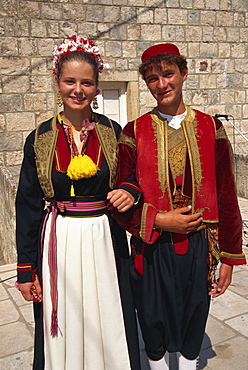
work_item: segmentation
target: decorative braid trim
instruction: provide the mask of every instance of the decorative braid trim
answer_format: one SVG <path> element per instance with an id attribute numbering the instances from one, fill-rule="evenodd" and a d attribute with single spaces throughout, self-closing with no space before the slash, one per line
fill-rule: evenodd
<path id="1" fill-rule="evenodd" d="M 238 254 L 233 254 L 225 252 L 221 252 L 220 255 L 220 259 L 225 258 L 230 258 L 240 260 L 238 259 L 243 259 L 245 258 L 245 254 L 244 253 Z"/>
<path id="2" fill-rule="evenodd" d="M 18 263 L 17 266 L 17 271 L 18 273 L 22 272 L 20 273 L 27 272 L 32 272 L 32 267 L 31 263 L 28 263 L 24 264 Z"/>

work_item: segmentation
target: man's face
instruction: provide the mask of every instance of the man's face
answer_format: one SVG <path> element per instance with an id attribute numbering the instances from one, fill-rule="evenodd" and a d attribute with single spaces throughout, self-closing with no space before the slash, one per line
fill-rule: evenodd
<path id="1" fill-rule="evenodd" d="M 151 93 L 158 102 L 158 108 L 160 112 L 173 115 L 178 114 L 178 109 L 182 101 L 182 87 L 183 83 L 187 78 L 188 72 L 187 68 L 181 73 L 177 65 L 169 65 L 162 62 L 161 68 L 151 67 L 147 72 L 145 76 L 145 80 L 148 87 Z"/>

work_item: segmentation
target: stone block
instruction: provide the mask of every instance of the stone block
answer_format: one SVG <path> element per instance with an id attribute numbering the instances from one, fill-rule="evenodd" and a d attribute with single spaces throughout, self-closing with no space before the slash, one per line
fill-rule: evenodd
<path id="1" fill-rule="evenodd" d="M 56 21 L 48 20 L 46 23 L 47 33 L 47 37 L 51 37 L 56 38 L 54 37 L 59 37 L 59 23 Z"/>
<path id="2" fill-rule="evenodd" d="M 43 75 L 48 73 L 47 64 L 45 59 L 40 57 L 31 58 L 31 66 L 30 68 L 32 75 L 42 74 Z M 51 74 L 51 70 L 52 66 L 51 67 L 49 70 L 49 74 Z"/>
<path id="3" fill-rule="evenodd" d="M 4 133 L 0 133 L 0 149 L 1 151 L 5 151 L 20 150 L 22 146 L 22 134 L 17 132 L 12 132 L 14 133 L 8 132 L 2 132 Z"/>
<path id="4" fill-rule="evenodd" d="M 216 13 L 216 25 L 224 27 L 224 26 L 228 27 L 232 27 L 234 23 L 234 21 L 233 12 L 221 11 Z"/>
<path id="5" fill-rule="evenodd" d="M 227 32 L 225 27 L 214 27 L 213 32 L 213 36 L 215 41 L 219 43 L 222 42 L 226 42 L 227 40 Z"/>
<path id="6" fill-rule="evenodd" d="M 246 49 L 244 44 L 236 43 L 231 45 L 231 56 L 235 58 L 240 57 L 238 58 L 242 58 L 246 56 Z"/>
<path id="7" fill-rule="evenodd" d="M 217 75 L 213 74 L 203 75 L 203 74 L 199 76 L 200 88 L 201 89 L 212 88 L 216 88 L 217 86 Z"/>
<path id="8" fill-rule="evenodd" d="M 246 27 L 242 28 L 240 28 L 240 42 L 247 42 L 248 38 L 248 28 Z"/>
<path id="9" fill-rule="evenodd" d="M 67 21 L 71 20 L 75 21 L 76 20 L 84 21 L 85 19 L 86 13 L 86 9 L 84 5 L 79 6 L 75 6 L 75 4 L 71 3 L 66 3 L 65 5 L 64 3 L 62 8 L 63 14 L 63 19 L 67 20 Z"/>
<path id="10" fill-rule="evenodd" d="M 208 359 L 208 365 L 210 369 L 224 369 L 226 370 L 241 369 L 245 370 L 247 363 L 247 353 L 246 348 L 248 344 L 247 339 L 240 337 L 234 337 L 213 347 L 213 351 L 215 352 L 215 356 Z"/>
<path id="11" fill-rule="evenodd" d="M 62 16 L 62 6 L 58 3 L 53 3 L 49 2 L 49 3 L 42 2 L 41 5 L 41 13 L 42 19 L 50 19 L 59 20 L 63 19 Z"/>
<path id="12" fill-rule="evenodd" d="M 26 74 L 29 70 L 29 59 L 25 57 L 20 57 L 12 56 L 14 57 L 7 56 L 3 56 L 5 57 L 0 57 L 1 73 L 4 75 L 20 75 L 20 72 L 25 72 Z"/>
<path id="13" fill-rule="evenodd" d="M 92 35 L 95 35 L 97 32 L 97 26 L 100 25 L 96 23 L 92 23 L 82 22 L 82 23 L 77 21 L 74 26 L 74 32 L 72 29 L 69 34 L 72 35 L 75 33 L 75 27 L 78 27 L 79 32 L 82 34 L 86 34 L 90 36 L 92 39 Z M 69 29 L 70 24 L 67 23 L 68 25 L 68 31 L 70 28 Z M 99 43 L 97 40 L 97 44 L 99 45 Z"/>
<path id="14" fill-rule="evenodd" d="M 189 27 L 191 25 L 197 25 L 201 24 L 200 20 L 200 16 L 201 14 L 199 10 L 189 10 L 188 13 L 188 23 Z"/>
<path id="15" fill-rule="evenodd" d="M 106 56 L 109 57 L 121 57 L 122 55 L 122 47 L 121 42 L 117 41 L 107 41 L 105 45 Z"/>
<path id="16" fill-rule="evenodd" d="M 193 0 L 193 8 L 196 9 L 205 9 L 205 4 L 204 0 Z"/>
<path id="17" fill-rule="evenodd" d="M 128 24 L 127 27 L 127 39 L 130 40 L 140 40 L 141 34 L 141 29 L 140 25 L 133 25 Z"/>
<path id="18" fill-rule="evenodd" d="M 24 95 L 24 109 L 28 111 L 46 110 L 47 107 L 46 102 L 46 94 L 44 93 L 30 93 Z"/>
<path id="19" fill-rule="evenodd" d="M 245 14 L 243 13 L 238 12 L 240 13 L 234 13 L 234 26 L 239 27 L 244 27 L 245 25 Z"/>
<path id="20" fill-rule="evenodd" d="M 2 114 L 0 114 L 0 132 L 3 132 L 5 129 L 5 116 Z"/>
<path id="21" fill-rule="evenodd" d="M 204 27 L 203 30 L 202 41 L 205 43 L 209 43 L 213 41 L 214 37 L 214 27 L 208 26 Z"/>
<path id="22" fill-rule="evenodd" d="M 203 26 L 215 26 L 216 22 L 216 13 L 217 12 L 213 11 L 202 10 L 200 13 L 200 24 Z"/>
<path id="23" fill-rule="evenodd" d="M 116 6 L 104 6 L 103 9 L 104 14 L 104 18 L 103 22 L 110 23 L 116 23 L 120 21 L 121 17 L 121 11 L 120 7 Z"/>
<path id="24" fill-rule="evenodd" d="M 167 0 L 166 3 L 166 7 L 169 8 L 178 8 L 180 7 L 179 0 Z"/>
<path id="25" fill-rule="evenodd" d="M 7 152 L 6 153 L 6 157 L 5 162 L 6 166 L 14 166 L 21 165 L 22 161 L 22 151 L 9 151 Z"/>
<path id="26" fill-rule="evenodd" d="M 31 349 L 33 345 L 33 337 L 30 333 L 25 324 L 20 322 L 16 322 L 16 323 L 9 324 L 8 326 L 1 326 L 0 329 L 0 334 L 3 339 L 4 337 L 4 340 L 5 346 L 1 346 L 0 349 L 0 357 L 6 356 L 8 355 L 15 354 L 22 351 Z M 22 340 L 19 339 L 22 338 Z"/>
<path id="27" fill-rule="evenodd" d="M 124 6 L 123 8 L 122 6 L 120 12 L 121 16 L 121 20 L 128 23 L 130 26 L 130 23 L 136 23 L 137 19 L 136 12 L 136 8 L 134 7 L 128 7 Z"/>
<path id="28" fill-rule="evenodd" d="M 129 0 L 128 3 L 129 6 L 144 6 L 145 4 L 145 0 Z"/>
<path id="29" fill-rule="evenodd" d="M 38 53 L 37 47 L 36 40 L 32 38 L 26 38 L 21 37 L 17 39 L 19 40 L 18 41 L 19 55 L 24 56 L 30 56 L 37 55 Z"/>
<path id="30" fill-rule="evenodd" d="M 40 6 L 39 2 L 35 2 L 26 0 L 20 0 L 19 3 L 19 16 L 22 18 L 27 18 L 31 19 L 36 18 L 38 19 L 41 18 Z"/>
<path id="31" fill-rule="evenodd" d="M 234 65 L 235 71 L 239 72 L 243 74 L 244 74 L 248 73 L 248 58 L 243 58 L 239 59 L 235 59 L 234 61 Z"/>
<path id="32" fill-rule="evenodd" d="M 53 54 L 53 48 L 54 50 L 53 43 L 50 38 L 46 38 L 45 37 L 37 39 L 37 44 L 38 52 L 35 54 L 38 56 L 42 56 L 52 58 Z M 45 60 L 44 61 L 45 63 Z"/>
<path id="33" fill-rule="evenodd" d="M 215 1 L 217 0 L 208 0 L 206 3 L 206 9 L 208 9 L 219 10 L 220 8 L 220 3 L 219 5 L 220 1 L 219 0 Z"/>
<path id="34" fill-rule="evenodd" d="M 156 103 L 154 97 L 149 93 L 151 92 L 146 91 L 144 92 L 140 92 L 140 99 L 139 101 L 142 108 L 146 107 L 148 112 L 148 108 L 154 107 Z"/>
<path id="35" fill-rule="evenodd" d="M 14 0 L 1 0 L 0 15 L 0 17 L 3 17 L 16 16 L 18 15 L 17 10 L 16 1 Z"/>
<path id="36" fill-rule="evenodd" d="M 86 8 L 86 18 L 88 22 L 103 22 L 104 20 L 104 14 L 101 7 L 98 5 L 88 5 Z"/>
<path id="37" fill-rule="evenodd" d="M 218 56 L 218 48 L 216 44 L 214 43 L 202 43 L 200 46 L 200 55 L 204 58 L 213 58 Z"/>
<path id="38" fill-rule="evenodd" d="M 232 89 L 226 89 L 221 91 L 221 103 L 224 104 L 228 103 L 229 104 L 233 104 L 235 100 L 234 97 L 234 90 Z"/>
<path id="39" fill-rule="evenodd" d="M 148 8 L 137 8 L 137 23 L 142 24 L 153 24 L 154 22 L 154 12 L 152 8 L 152 10 Z"/>
<path id="40" fill-rule="evenodd" d="M 244 104 L 243 108 L 242 112 L 243 110 L 243 118 L 244 118 L 248 119 L 248 104 Z"/>
<path id="41" fill-rule="evenodd" d="M 11 56 L 16 56 L 18 53 L 18 43 L 16 39 L 12 39 L 11 43 L 10 40 L 10 39 L 6 37 L 2 37 L 0 40 L 0 50 L 2 50 L 2 53 L 1 53 L 4 57 Z"/>
<path id="42" fill-rule="evenodd" d="M 239 42 L 239 29 L 238 29 L 234 27 L 227 27 L 226 30 L 227 34 L 227 38 L 226 41 L 231 42 Z"/>
<path id="43" fill-rule="evenodd" d="M 159 25 L 141 25 L 141 40 L 150 41 L 162 40 L 161 39 L 161 26 Z"/>
<path id="44" fill-rule="evenodd" d="M 235 89 L 235 103 L 245 103 L 246 101 L 246 92 L 245 90 L 241 90 L 241 88 L 239 89 Z M 242 86 L 242 85 L 243 84 L 239 85 Z"/>
<path id="45" fill-rule="evenodd" d="M 113 0 L 113 4 L 116 5 L 127 5 L 128 4 L 128 0 Z"/>
<path id="46" fill-rule="evenodd" d="M 133 40 L 133 42 L 125 42 L 125 40 L 122 44 L 122 49 L 123 57 L 134 58 L 137 56 L 136 53 L 136 44 Z"/>
<path id="47" fill-rule="evenodd" d="M 167 24 L 168 20 L 168 10 L 166 9 L 160 8 L 159 8 L 155 9 L 154 17 L 155 23 L 156 24 L 163 24 L 161 25 Z"/>
<path id="48" fill-rule="evenodd" d="M 13 131 L 17 132 L 27 130 L 31 130 L 35 128 L 35 114 L 30 112 L 21 112 L 19 113 L 6 113 L 6 123 L 7 131 Z"/>
<path id="49" fill-rule="evenodd" d="M 64 38 L 72 35 L 75 34 L 75 31 L 78 27 L 78 29 L 82 29 L 81 28 L 80 22 L 79 24 L 78 21 L 61 21 L 63 22 L 59 22 L 60 34 L 59 42 Z M 58 45 L 58 42 L 57 43 Z"/>
<path id="50" fill-rule="evenodd" d="M 231 51 L 230 48 L 230 44 L 228 43 L 220 43 L 218 44 L 219 52 L 218 57 L 223 58 L 229 58 L 230 56 Z"/>
<path id="51" fill-rule="evenodd" d="M 206 105 L 208 102 L 208 95 L 206 91 L 202 90 L 203 91 L 195 90 L 197 91 L 192 91 L 192 104 L 200 106 L 201 105 Z"/>
<path id="52" fill-rule="evenodd" d="M 49 78 L 46 76 L 32 76 L 31 79 L 31 92 L 35 92 L 33 93 L 40 92 L 49 92 L 53 91 L 53 83 L 51 80 L 51 78 Z"/>
<path id="53" fill-rule="evenodd" d="M 15 306 L 13 304 L 10 300 L 5 300 L 7 301 L 0 301 L 0 325 L 7 324 L 14 322 L 18 320 L 19 316 L 18 312 L 15 310 Z"/>
<path id="54" fill-rule="evenodd" d="M 227 74 L 227 87 L 232 88 L 241 88 L 243 80 L 243 76 L 240 74 L 235 73 L 231 74 Z"/>
<path id="55" fill-rule="evenodd" d="M 180 6 L 183 8 L 189 8 L 187 9 L 193 8 L 193 0 L 180 0 Z"/>
<path id="56" fill-rule="evenodd" d="M 44 21 L 45 20 L 31 19 L 31 36 L 34 37 L 46 37 L 47 35 L 46 29 L 46 25 Z"/>
<path id="57" fill-rule="evenodd" d="M 202 40 L 202 27 L 196 26 L 186 26 L 185 29 L 185 40 L 187 41 L 198 42 Z"/>
<path id="58" fill-rule="evenodd" d="M 15 354 L 1 358 L 0 359 L 0 367 L 1 369 L 10 370 L 27 370 L 32 369 L 33 355 L 33 350 L 32 348 L 27 351 L 19 352 Z"/>
<path id="59" fill-rule="evenodd" d="M 199 85 L 199 76 L 197 75 L 189 75 L 186 82 L 187 89 L 197 89 L 197 88 Z"/>
<path id="60" fill-rule="evenodd" d="M 128 59 L 121 58 L 117 58 L 115 62 L 115 67 L 120 70 L 128 70 Z"/>
<path id="61" fill-rule="evenodd" d="M 191 42 L 190 44 L 189 42 L 188 48 L 188 52 L 189 56 L 194 57 L 198 55 L 199 55 L 200 50 L 200 46 L 198 42 L 195 43 Z"/>
<path id="62" fill-rule="evenodd" d="M 13 112 L 22 111 L 23 109 L 23 105 L 22 98 L 20 94 L 0 94 L 0 103 L 1 111 L 4 112 Z"/>
<path id="63" fill-rule="evenodd" d="M 20 76 L 14 75 L 16 76 L 12 76 L 4 77 L 2 78 L 3 92 L 4 93 L 24 93 L 28 91 L 29 91 L 30 87 L 29 78 L 28 76 Z"/>
<path id="64" fill-rule="evenodd" d="M 114 25 L 110 30 L 110 35 L 111 39 L 118 40 L 126 40 L 127 38 L 127 25 L 125 24 L 116 24 L 118 25 Z"/>
<path id="65" fill-rule="evenodd" d="M 168 9 L 168 24 L 172 24 L 175 25 L 179 24 L 182 25 L 186 25 L 187 23 L 187 14 L 188 16 L 187 10 L 183 9 Z"/>

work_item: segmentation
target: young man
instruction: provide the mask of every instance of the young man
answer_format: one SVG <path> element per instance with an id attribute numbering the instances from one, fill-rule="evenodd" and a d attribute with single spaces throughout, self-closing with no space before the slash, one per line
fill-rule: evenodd
<path id="1" fill-rule="evenodd" d="M 117 177 L 117 186 L 133 193 L 143 192 L 143 203 L 134 209 L 116 216 L 120 224 L 132 233 L 133 263 L 131 274 L 133 292 L 146 349 L 151 369 L 169 369 L 169 352 L 178 352 L 179 370 L 196 369 L 196 359 L 200 351 L 209 309 L 210 297 L 216 297 L 224 293 L 231 281 L 233 265 L 244 264 L 245 258 L 242 252 L 242 223 L 236 194 L 229 143 L 224 129 L 220 121 L 208 115 L 184 105 L 182 93 L 182 86 L 188 75 L 187 62 L 174 44 L 159 44 L 149 48 L 142 54 L 142 63 L 139 70 L 151 93 L 157 101 L 157 107 L 150 112 L 127 124 L 123 131 L 119 144 L 119 169 Z M 221 264 L 218 281 L 215 279 L 214 272 L 220 258 Z"/>

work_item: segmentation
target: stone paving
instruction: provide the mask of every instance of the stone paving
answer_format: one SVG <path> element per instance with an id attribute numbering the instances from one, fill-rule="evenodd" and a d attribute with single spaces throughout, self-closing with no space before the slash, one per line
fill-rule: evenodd
<path id="1" fill-rule="evenodd" d="M 232 284 L 224 295 L 216 299 L 212 300 L 209 318 L 203 343 L 199 358 L 199 369 L 212 370 L 231 370 L 235 369 L 242 370 L 248 370 L 248 265 L 234 267 L 233 279 Z M 34 323 L 32 311 L 32 303 L 25 301 L 17 290 L 14 285 L 16 280 L 15 274 L 16 264 L 0 266 L 0 339 L 0 370 L 32 370 L 33 340 Z M 244 251 L 248 259 L 248 199 L 239 198 L 244 227 L 243 241 Z M 149 369 L 141 337 L 141 350 L 142 370 L 149 370 Z M 174 353 L 171 356 L 171 370 L 177 369 Z"/>

